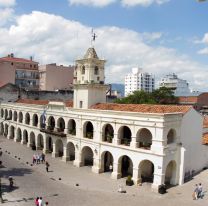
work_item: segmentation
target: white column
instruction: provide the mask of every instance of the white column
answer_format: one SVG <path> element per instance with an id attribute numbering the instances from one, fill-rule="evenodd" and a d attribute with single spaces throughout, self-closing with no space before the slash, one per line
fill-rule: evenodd
<path id="1" fill-rule="evenodd" d="M 113 142 L 114 145 L 120 145 L 120 139 L 118 138 L 118 134 L 114 133 Z"/>
<path id="2" fill-rule="evenodd" d="M 43 153 L 45 154 L 49 153 L 49 145 L 47 143 L 47 136 L 45 135 L 43 135 L 43 145 L 44 143 Z"/>
<path id="3" fill-rule="evenodd" d="M 136 137 L 133 137 L 132 135 L 131 144 L 130 142 L 130 147 L 134 148 L 138 148 L 137 147 Z"/>
<path id="4" fill-rule="evenodd" d="M 79 147 L 78 149 L 76 145 L 75 148 L 76 146 L 75 153 L 75 158 L 74 163 L 73 161 L 74 166 L 79 167 L 83 166 L 83 164 L 81 156 L 81 152 L 79 151 Z"/>
<path id="5" fill-rule="evenodd" d="M 113 172 L 111 174 L 111 178 L 113 179 L 117 179 L 121 178 L 121 173 L 119 173 L 121 170 L 121 164 L 119 163 L 115 163 L 114 161 L 113 166 Z"/>
<path id="6" fill-rule="evenodd" d="M 97 156 L 93 155 L 95 156 L 93 160 L 93 163 L 92 172 L 96 173 L 100 173 L 101 171 L 101 158 L 100 160 L 99 155 L 95 155 Z"/>
<path id="7" fill-rule="evenodd" d="M 54 158 L 59 156 L 56 150 L 56 145 L 57 144 L 53 143 L 53 148 L 52 157 L 54 157 Z"/>
<path id="8" fill-rule="evenodd" d="M 158 191 L 158 189 L 160 185 L 164 184 L 165 178 L 164 170 L 163 169 L 165 168 L 158 166 L 159 167 L 155 168 L 154 176 L 154 180 L 152 186 L 153 191 L 159 192 Z"/>
<path id="9" fill-rule="evenodd" d="M 141 170 L 137 168 L 133 168 L 133 173 L 132 180 L 134 181 L 134 185 L 135 183 L 136 185 L 141 183 L 142 182 L 141 175 Z"/>
<path id="10" fill-rule="evenodd" d="M 69 153 L 67 151 L 67 146 L 64 146 L 63 150 L 63 154 L 62 161 L 64 161 L 65 162 L 70 160 Z"/>

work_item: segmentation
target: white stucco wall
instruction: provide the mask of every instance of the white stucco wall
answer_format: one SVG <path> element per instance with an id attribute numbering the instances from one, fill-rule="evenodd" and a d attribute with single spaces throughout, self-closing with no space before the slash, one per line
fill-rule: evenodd
<path id="1" fill-rule="evenodd" d="M 201 170 L 206 166 L 204 165 L 208 165 L 208 150 L 207 146 L 202 145 L 203 127 L 203 116 L 202 116 L 197 112 L 193 109 L 192 110 L 185 114 L 182 121 L 181 130 L 181 142 L 182 144 L 181 149 L 182 157 L 184 152 L 184 159 L 181 158 L 181 162 L 184 166 L 183 176 L 185 176 L 185 173 L 188 173 L 193 174 L 200 171 Z"/>

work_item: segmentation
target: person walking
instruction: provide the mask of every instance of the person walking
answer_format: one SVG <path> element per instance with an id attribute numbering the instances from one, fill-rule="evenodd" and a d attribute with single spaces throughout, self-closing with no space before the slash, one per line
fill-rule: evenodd
<path id="1" fill-rule="evenodd" d="M 202 185 L 203 184 L 199 183 L 198 188 L 198 198 L 202 198 L 201 199 L 203 198 L 203 190 Z"/>
<path id="2" fill-rule="evenodd" d="M 38 206 L 39 206 L 39 201 L 38 203 L 39 198 L 38 196 L 35 200 L 35 205 Z"/>
<path id="3" fill-rule="evenodd" d="M 36 155 L 34 154 L 32 158 L 33 164 L 37 163 L 36 162 Z"/>
<path id="4" fill-rule="evenodd" d="M 193 196 L 193 200 L 197 200 L 198 198 L 198 185 L 196 183 L 195 187 L 194 192 L 192 196 Z"/>
<path id="5" fill-rule="evenodd" d="M 47 173 L 48 172 L 49 166 L 50 166 L 48 162 L 47 161 L 45 162 L 46 168 Z"/>
<path id="6" fill-rule="evenodd" d="M 38 206 L 43 206 L 43 201 L 41 196 L 38 200 Z"/>
<path id="7" fill-rule="evenodd" d="M 45 163 L 45 154 L 43 153 L 41 154 L 42 158 L 42 163 Z"/>

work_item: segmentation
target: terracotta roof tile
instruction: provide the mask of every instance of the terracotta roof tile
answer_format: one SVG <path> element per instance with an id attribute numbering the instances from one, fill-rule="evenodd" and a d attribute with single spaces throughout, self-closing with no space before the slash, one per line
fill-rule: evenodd
<path id="1" fill-rule="evenodd" d="M 1 59 L 0 57 L 0 61 L 5 62 L 3 61 L 10 62 L 17 62 L 30 63 L 34 63 L 32 64 L 37 63 L 39 63 L 31 60 L 30 60 L 22 58 L 10 57 L 2 57 Z"/>
<path id="2" fill-rule="evenodd" d="M 65 101 L 66 108 L 67 107 L 73 107 L 73 101 L 72 100 L 69 100 Z"/>
<path id="3" fill-rule="evenodd" d="M 16 101 L 17 103 L 30 104 L 42 105 L 46 105 L 51 101 L 47 100 L 39 100 L 25 99 L 20 99 Z M 66 106 L 67 107 L 73 107 L 73 101 L 71 100 L 67 100 L 65 101 L 64 102 Z M 63 102 L 63 101 L 59 100 L 61 101 L 57 100 L 55 100 L 53 101 Z"/>
<path id="4" fill-rule="evenodd" d="M 105 103 L 99 103 L 97 104 L 92 106 L 91 109 L 106 110 L 125 111 L 131 112 L 148 113 L 186 113 L 190 108 L 191 110 L 192 106 L 186 106 L 168 105 L 157 105 L 139 104 L 123 104 Z"/>
<path id="5" fill-rule="evenodd" d="M 39 100 L 25 99 L 20 99 L 16 101 L 17 103 L 30 104 L 42 105 L 46 105 L 50 102 L 47 100 Z"/>
<path id="6" fill-rule="evenodd" d="M 198 97 L 196 96 L 182 96 L 178 98 L 179 103 L 197 103 L 198 99 Z"/>
<path id="7" fill-rule="evenodd" d="M 202 140 L 202 144 L 203 144 L 207 145 L 208 143 L 208 133 L 204 133 L 203 136 Z"/>

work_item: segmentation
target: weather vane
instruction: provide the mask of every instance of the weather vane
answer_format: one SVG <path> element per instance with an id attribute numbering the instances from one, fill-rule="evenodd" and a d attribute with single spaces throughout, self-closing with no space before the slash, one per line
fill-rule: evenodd
<path id="1" fill-rule="evenodd" d="M 95 43 L 95 41 L 97 37 L 97 36 L 93 29 L 91 31 L 91 46 L 94 41 Z"/>

